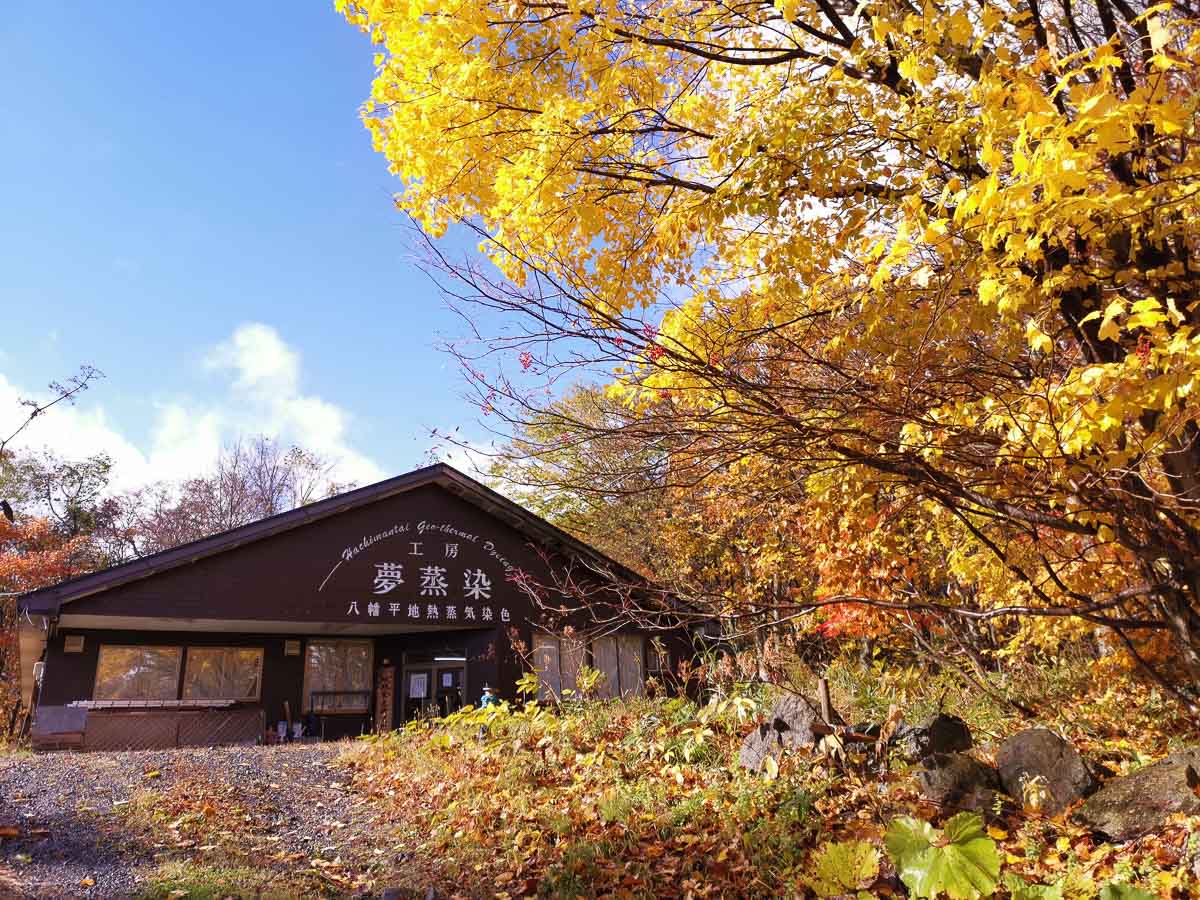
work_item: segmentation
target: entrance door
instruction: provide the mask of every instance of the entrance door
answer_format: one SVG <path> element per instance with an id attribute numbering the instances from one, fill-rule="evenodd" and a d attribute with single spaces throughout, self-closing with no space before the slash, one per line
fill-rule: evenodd
<path id="1" fill-rule="evenodd" d="M 431 708 L 434 702 L 434 696 L 433 673 L 432 669 L 412 668 L 405 667 L 403 674 L 403 710 L 402 714 L 405 721 L 409 721 L 419 718 L 425 710 Z"/>
<path id="2" fill-rule="evenodd" d="M 464 705 L 465 667 L 461 666 L 441 667 L 436 669 L 436 698 L 440 716 L 447 716 L 458 710 Z"/>

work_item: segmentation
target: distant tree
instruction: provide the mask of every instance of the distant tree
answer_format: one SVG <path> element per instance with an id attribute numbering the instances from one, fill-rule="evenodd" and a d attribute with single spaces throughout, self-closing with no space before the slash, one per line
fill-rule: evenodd
<path id="1" fill-rule="evenodd" d="M 665 500 L 661 467 L 667 458 L 668 439 L 664 437 L 656 446 L 638 439 L 620 440 L 621 430 L 628 425 L 627 409 L 607 398 L 602 388 L 582 385 L 543 410 L 537 410 L 495 454 L 487 474 L 496 487 L 531 510 L 638 572 L 649 575 L 660 568 L 658 539 Z M 602 442 L 593 439 L 592 429 L 605 431 L 609 438 Z M 579 420 L 590 422 L 591 429 L 580 429 Z"/>
<path id="2" fill-rule="evenodd" d="M 262 435 L 250 439 L 237 441 L 223 448 L 211 473 L 190 478 L 179 483 L 160 482 L 115 496 L 103 504 L 103 538 L 115 557 L 127 559 L 141 557 L 293 509 L 349 489 L 352 485 L 335 479 L 333 462 L 298 446 L 285 447 L 269 437 Z"/>
<path id="3" fill-rule="evenodd" d="M 35 420 L 57 405 L 64 403 L 70 404 L 97 379 L 103 377 L 102 373 L 93 366 L 83 365 L 75 375 L 63 382 L 50 382 L 51 396 L 50 400 L 21 399 L 19 403 L 23 410 L 23 416 L 16 428 L 0 440 L 0 488 L 4 489 L 0 497 L 0 513 L 11 522 L 14 518 L 13 497 L 6 496 L 13 473 L 13 464 L 8 448 L 9 444 L 25 431 Z"/>
<path id="4" fill-rule="evenodd" d="M 7 723 L 16 704 L 20 703 L 15 661 L 18 655 L 15 594 L 50 584 L 81 572 L 95 563 L 91 542 L 80 534 L 84 522 L 76 507 L 93 499 L 93 475 L 82 474 L 60 491 L 51 474 L 52 467 L 47 456 L 44 469 L 34 465 L 29 457 L 14 457 L 8 446 L 37 419 L 58 404 L 71 403 L 103 373 L 91 366 L 83 366 L 76 375 L 64 382 L 51 382 L 49 401 L 20 400 L 24 412 L 19 425 L 0 440 L 0 721 Z M 40 494 L 62 501 L 55 507 L 64 517 L 58 523 L 43 517 L 21 515 L 27 506 L 36 504 Z"/>
<path id="5" fill-rule="evenodd" d="M 94 533 L 100 525 L 103 515 L 102 506 L 109 484 L 114 461 L 107 454 L 101 453 L 79 460 L 63 459 L 47 448 L 41 452 L 20 454 L 14 458 L 9 477 L 10 491 L 15 493 L 14 505 L 30 514 L 45 517 L 67 538 Z"/>
<path id="6" fill-rule="evenodd" d="M 15 523 L 0 518 L 0 722 L 6 727 L 14 704 L 19 702 L 17 624 L 15 594 L 50 585 L 91 570 L 96 567 L 97 553 L 92 540 L 86 535 L 68 535 L 51 519 L 21 515 Z"/>

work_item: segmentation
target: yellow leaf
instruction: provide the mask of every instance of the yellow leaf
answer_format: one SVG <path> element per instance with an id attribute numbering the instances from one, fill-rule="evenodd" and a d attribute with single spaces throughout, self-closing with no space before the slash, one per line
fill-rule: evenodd
<path id="1" fill-rule="evenodd" d="M 778 778 L 779 768 L 777 760 L 772 756 L 767 756 L 764 762 L 763 773 L 767 781 L 772 781 Z"/>
<path id="2" fill-rule="evenodd" d="M 993 304 L 1001 291 L 1001 287 L 1000 283 L 992 279 L 984 279 L 979 284 L 978 290 L 981 303 L 988 305 Z"/>
<path id="3" fill-rule="evenodd" d="M 1110 302 L 1104 312 L 1103 320 L 1097 335 L 1102 340 L 1109 339 L 1118 340 L 1122 329 L 1115 318 L 1125 312 L 1125 304 L 1123 300 L 1117 299 Z"/>
<path id="4" fill-rule="evenodd" d="M 1161 15 L 1154 14 L 1147 19 L 1147 27 L 1152 48 L 1156 54 L 1170 43 L 1171 37 L 1170 30 L 1163 21 Z"/>
<path id="5" fill-rule="evenodd" d="M 1026 333 L 1027 341 L 1033 350 L 1043 353 L 1049 353 L 1053 348 L 1053 342 L 1051 338 L 1040 330 L 1036 322 L 1031 319 L 1028 323 L 1026 329 Z"/>
<path id="6" fill-rule="evenodd" d="M 973 28 L 970 20 L 965 11 L 960 9 L 948 20 L 946 32 L 954 42 L 961 45 L 970 46 L 973 34 Z"/>

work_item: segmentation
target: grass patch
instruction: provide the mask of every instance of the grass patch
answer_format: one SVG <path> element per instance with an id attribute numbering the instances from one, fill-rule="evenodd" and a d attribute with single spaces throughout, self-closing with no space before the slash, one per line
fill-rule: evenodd
<path id="1" fill-rule="evenodd" d="M 474 892 L 538 893 L 549 897 L 590 896 L 615 891 L 631 896 L 674 895 L 687 885 L 707 885 L 704 891 L 745 894 L 741 878 L 747 870 L 791 871 L 816 830 L 805 820 L 811 804 L 788 768 L 775 783 L 747 775 L 734 762 L 743 733 L 750 727 L 751 710 L 728 703 L 719 713 L 676 699 L 583 704 L 558 715 L 532 705 L 496 713 L 466 713 L 429 727 L 417 727 L 364 741 L 344 754 L 340 761 L 354 770 L 356 789 L 369 793 L 420 842 L 413 850 L 439 862 L 441 886 Z M 479 724 L 487 724 L 486 740 L 478 740 Z"/>
<path id="2" fill-rule="evenodd" d="M 142 887 L 138 895 L 141 900 L 161 900 L 184 897 L 188 900 L 222 900 L 226 898 L 292 898 L 298 896 L 311 896 L 316 885 L 284 881 L 272 871 L 244 866 L 211 865 L 188 860 L 167 862 L 158 868 Z"/>

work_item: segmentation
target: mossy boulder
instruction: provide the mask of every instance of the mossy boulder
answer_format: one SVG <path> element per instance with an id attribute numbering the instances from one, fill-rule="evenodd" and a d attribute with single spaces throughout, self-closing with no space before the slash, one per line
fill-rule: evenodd
<path id="1" fill-rule="evenodd" d="M 1024 730 L 1006 739 L 995 756 L 1002 785 L 1007 793 L 1018 800 L 1022 800 L 1027 785 L 1040 784 L 1045 789 L 1045 799 L 1040 810 L 1043 814 L 1054 816 L 1095 791 L 1099 783 L 1073 744 L 1050 730 L 1038 727 Z"/>
<path id="2" fill-rule="evenodd" d="M 813 746 L 818 740 L 811 727 L 822 720 L 815 703 L 798 694 L 785 694 L 776 701 L 765 721 L 746 736 L 739 753 L 739 764 L 755 773 L 761 771 L 768 757 L 779 759 L 785 749 L 794 749 Z"/>
<path id="3" fill-rule="evenodd" d="M 1113 778 L 1088 799 L 1074 816 L 1077 821 L 1115 841 L 1125 841 L 1159 829 L 1171 814 L 1200 815 L 1200 747 L 1194 747 L 1174 754 L 1125 776 Z"/>

